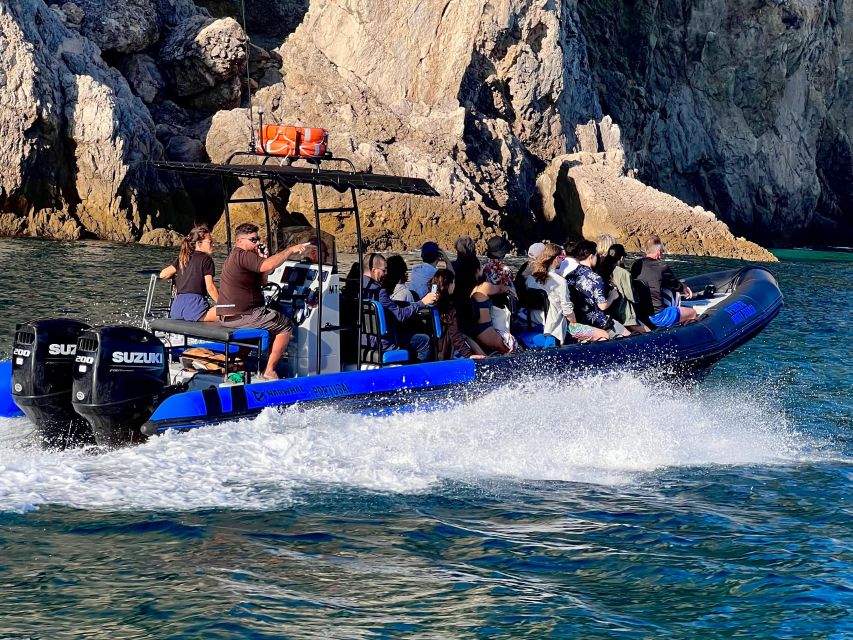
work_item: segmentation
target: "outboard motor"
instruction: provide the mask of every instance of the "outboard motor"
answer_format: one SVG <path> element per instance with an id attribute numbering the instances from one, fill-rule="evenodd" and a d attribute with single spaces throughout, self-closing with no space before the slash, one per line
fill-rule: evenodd
<path id="1" fill-rule="evenodd" d="M 77 340 L 81 332 L 90 327 L 85 323 L 70 319 L 44 319 L 17 325 L 13 350 L 11 392 L 13 400 L 36 427 L 44 448 L 64 448 L 79 445 L 94 444 L 94 438 L 87 422 L 75 412 L 72 406 L 72 383 Z"/>
<path id="2" fill-rule="evenodd" d="M 82 333 L 77 344 L 72 401 L 75 411 L 86 419 L 91 427 L 98 445 L 112 447 L 141 442 L 145 439 L 140 430 L 141 425 L 149 418 L 166 393 L 168 382 L 168 362 L 165 348 L 161 341 L 150 332 L 135 327 L 114 326 L 94 329 Z"/>

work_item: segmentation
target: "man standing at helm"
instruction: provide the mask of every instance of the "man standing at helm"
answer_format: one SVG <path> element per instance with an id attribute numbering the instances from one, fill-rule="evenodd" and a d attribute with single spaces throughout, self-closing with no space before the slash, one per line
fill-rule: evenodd
<path id="1" fill-rule="evenodd" d="M 253 328 L 267 330 L 272 338 L 269 356 L 263 376 L 267 379 L 279 379 L 276 368 L 289 342 L 292 332 L 292 325 L 289 319 L 274 309 L 266 309 L 261 287 L 266 283 L 267 275 L 293 256 L 316 250 L 310 242 L 294 245 L 268 257 L 260 254 L 259 247 L 260 240 L 258 226 L 245 222 L 234 229 L 235 247 L 225 261 L 220 278 L 219 297 L 217 308 L 222 325 L 231 329 Z"/>

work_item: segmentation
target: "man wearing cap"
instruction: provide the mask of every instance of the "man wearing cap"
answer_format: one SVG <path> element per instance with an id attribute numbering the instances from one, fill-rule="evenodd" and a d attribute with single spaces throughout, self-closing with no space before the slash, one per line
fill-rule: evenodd
<path id="1" fill-rule="evenodd" d="M 417 294 L 420 299 L 429 293 L 429 282 L 437 270 L 437 265 L 440 260 L 444 261 L 446 268 L 452 271 L 451 261 L 445 252 L 441 249 L 437 243 L 430 241 L 424 243 L 421 249 L 421 257 L 423 262 L 414 266 L 411 271 L 411 277 L 409 283 L 409 289 Z"/>
<path id="2" fill-rule="evenodd" d="M 693 295 L 691 290 L 675 277 L 670 267 L 662 261 L 665 248 L 659 237 L 655 235 L 646 240 L 646 256 L 635 261 L 631 268 L 631 276 L 638 299 L 637 314 L 644 322 L 650 322 L 652 327 L 668 327 L 694 320 L 698 317 L 694 308 L 675 305 L 667 306 L 665 298 L 675 293 L 683 294 L 686 299 L 690 299 Z"/>

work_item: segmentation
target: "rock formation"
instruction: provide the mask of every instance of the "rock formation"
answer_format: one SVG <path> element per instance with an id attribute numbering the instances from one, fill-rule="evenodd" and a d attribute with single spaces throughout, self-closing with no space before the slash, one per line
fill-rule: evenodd
<path id="1" fill-rule="evenodd" d="M 175 217 L 168 200 L 162 196 L 164 188 L 144 163 L 162 152 L 149 114 L 140 100 L 132 94 L 121 73 L 107 65 L 94 43 L 67 26 L 64 11 L 29 0 L 10 0 L 0 5 L 0 46 L 4 62 L 0 72 L 4 89 L 0 96 L 0 216 L 0 233 L 39 235 L 75 239 L 86 233 L 113 240 L 126 241 L 136 239 L 143 230 L 161 226 Z"/>
<path id="2" fill-rule="evenodd" d="M 611 0 L 586 0 L 578 4 L 597 91 L 603 108 L 622 127 L 629 164 L 638 168 L 640 178 L 684 200 L 716 211 L 735 231 L 765 242 L 853 242 L 853 144 L 853 0 L 791 0 L 751 3 L 729 2 L 722 0 L 666 0 L 628 4 Z"/>
<path id="3" fill-rule="evenodd" d="M 449 245 L 462 232 L 473 236 L 483 248 L 486 237 L 504 231 L 519 243 L 546 235 L 560 239 L 596 233 L 592 216 L 586 224 L 568 223 L 569 211 L 554 211 L 550 220 L 542 205 L 553 209 L 554 197 L 537 196 L 536 177 L 547 162 L 573 148 L 598 147 L 600 137 L 623 159 L 618 128 L 575 127 L 576 123 L 600 116 L 573 4 L 565 2 L 552 9 L 516 2 L 450 3 L 444 13 L 411 14 L 417 3 L 399 3 L 394 10 L 366 3 L 355 25 L 346 5 L 332 0 L 313 2 L 301 25 L 280 50 L 285 83 L 259 92 L 256 99 L 275 120 L 325 126 L 333 131 L 333 144 L 362 169 L 424 177 L 445 197 L 440 200 L 382 195 L 366 197 L 364 233 L 374 247 L 417 246 L 427 237 Z M 769 253 L 750 243 L 736 241 L 721 222 L 701 216 L 709 238 L 703 243 L 694 232 L 689 241 L 670 243 L 674 250 L 773 260 Z M 674 232 L 690 224 L 675 218 L 692 207 L 652 190 L 645 194 L 646 207 L 633 212 L 655 211 L 655 222 Z M 375 49 L 383 33 L 396 29 L 404 41 L 426 43 L 422 48 L 401 53 Z M 611 228 L 619 227 L 618 236 L 629 238 L 652 226 L 615 213 L 607 218 Z M 342 216 L 326 223 L 348 250 L 354 247 L 354 227 Z M 290 210 L 310 210 L 309 190 L 296 189 L 290 199 Z M 578 182 L 558 170 L 550 179 L 555 190 L 564 191 Z M 613 184 L 621 188 L 640 183 L 626 178 Z M 349 38 L 341 42 L 342 25 L 348 25 Z M 387 57 L 394 57 L 395 65 L 380 64 Z M 589 197 L 579 203 L 591 207 Z"/>
<path id="4" fill-rule="evenodd" d="M 232 151 L 245 149 L 249 138 L 248 95 L 269 121 L 328 127 L 334 153 L 351 158 L 360 170 L 424 177 L 440 191 L 442 198 L 408 198 L 369 193 L 361 200 L 366 239 L 380 249 L 418 246 L 427 236 L 448 245 L 461 232 L 483 239 L 500 232 L 519 245 L 547 235 L 558 240 L 607 228 L 626 241 L 653 229 L 670 236 L 670 249 L 763 259 L 769 255 L 729 234 L 723 220 L 750 237 L 789 239 L 806 230 L 816 239 L 830 237 L 844 242 L 853 187 L 853 109 L 850 105 L 851 0 L 815 4 L 797 0 L 746 7 L 716 0 L 665 1 L 628 8 L 611 0 L 536 2 L 529 0 L 252 0 L 247 18 L 253 44 L 247 49 L 239 0 L 131 0 L 118 4 L 97 0 L 4 0 L 0 5 L 0 74 L 9 90 L 0 95 L 0 234 L 33 234 L 68 238 L 87 237 L 167 243 L 194 221 L 222 226 L 219 180 L 154 173 L 147 160 L 221 161 Z M 289 224 L 311 209 L 309 192 L 277 193 L 274 226 Z M 329 216 L 323 227 L 338 234 L 341 249 L 354 248 L 352 220 Z M 234 215 L 257 218 L 258 211 L 245 204 Z M 227 191 L 250 188 L 234 182 Z"/>

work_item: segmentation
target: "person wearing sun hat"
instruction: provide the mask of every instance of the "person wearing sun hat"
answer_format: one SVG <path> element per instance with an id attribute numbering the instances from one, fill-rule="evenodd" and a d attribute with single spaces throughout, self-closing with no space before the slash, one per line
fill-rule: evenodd
<path id="1" fill-rule="evenodd" d="M 486 255 L 488 259 L 483 268 L 483 275 L 487 280 L 493 284 L 500 284 L 512 286 L 512 271 L 503 261 L 504 257 L 509 253 L 511 246 L 507 240 L 499 236 L 491 237 L 487 242 L 487 248 Z"/>
<path id="2" fill-rule="evenodd" d="M 512 271 L 503 261 L 504 257 L 510 252 L 511 246 L 507 240 L 500 236 L 494 236 L 487 241 L 487 248 L 486 255 L 488 259 L 482 268 L 482 274 L 484 279 L 494 285 L 502 285 L 510 287 L 514 290 L 513 275 Z M 490 310 L 493 326 L 500 332 L 510 332 L 510 327 L 512 310 L 511 293 L 491 296 L 492 306 Z"/>
<path id="3" fill-rule="evenodd" d="M 523 319 L 526 317 L 524 312 L 523 303 L 527 297 L 527 276 L 530 275 L 529 266 L 545 249 L 545 243 L 541 242 L 537 242 L 530 245 L 527 251 L 528 262 L 523 264 L 515 276 L 514 283 L 517 299 L 522 302 L 522 307 L 519 311 L 519 317 Z"/>
<path id="4" fill-rule="evenodd" d="M 442 248 L 435 242 L 431 241 L 426 241 L 421 248 L 421 258 L 422 262 L 413 266 L 411 272 L 411 276 L 409 282 L 409 289 L 415 293 L 419 298 L 423 298 L 429 291 L 429 281 L 435 275 L 439 261 L 444 261 L 446 267 L 452 271 L 451 261 Z"/>

